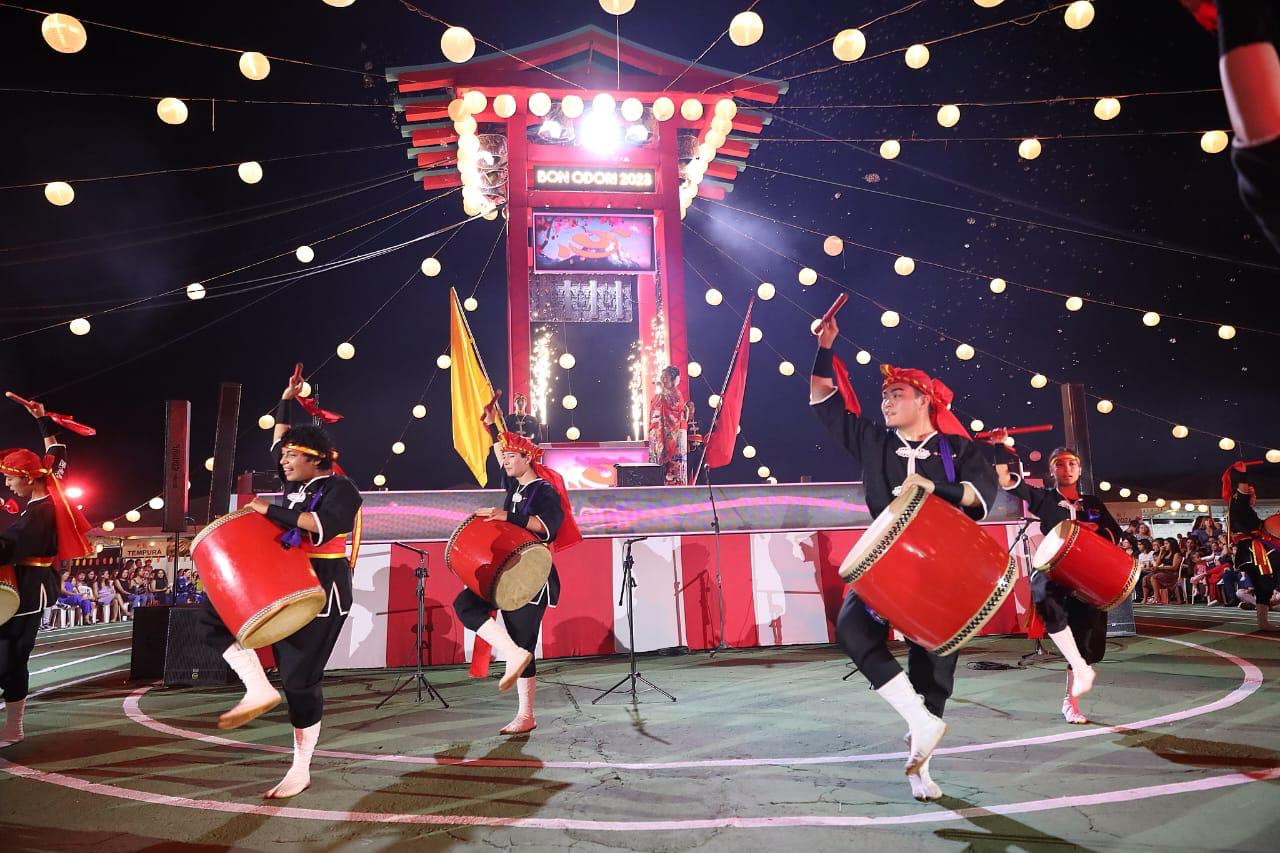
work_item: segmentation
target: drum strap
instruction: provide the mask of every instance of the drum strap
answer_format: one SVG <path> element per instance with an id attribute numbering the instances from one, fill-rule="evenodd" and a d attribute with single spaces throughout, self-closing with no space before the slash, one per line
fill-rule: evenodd
<path id="1" fill-rule="evenodd" d="M 939 434 L 939 455 L 941 459 L 948 482 L 952 483 L 956 482 L 956 472 L 954 460 L 954 454 L 949 442 L 944 434 Z"/>

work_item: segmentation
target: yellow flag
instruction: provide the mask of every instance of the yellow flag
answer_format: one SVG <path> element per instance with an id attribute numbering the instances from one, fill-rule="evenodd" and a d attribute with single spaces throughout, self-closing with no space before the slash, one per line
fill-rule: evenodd
<path id="1" fill-rule="evenodd" d="M 456 291 L 450 290 L 451 313 L 450 336 L 452 427 L 454 446 L 481 486 L 487 486 L 487 463 L 493 443 L 481 418 L 485 406 L 492 400 L 494 393 L 461 308 Z"/>

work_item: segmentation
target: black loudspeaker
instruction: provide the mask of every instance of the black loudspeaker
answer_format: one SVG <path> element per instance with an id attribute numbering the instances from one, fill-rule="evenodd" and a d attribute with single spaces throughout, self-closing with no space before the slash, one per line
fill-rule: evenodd
<path id="1" fill-rule="evenodd" d="M 204 634 L 197 623 L 200 607 L 179 607 L 171 608 L 168 624 L 163 680 L 165 686 L 192 686 L 213 685 L 220 686 L 232 683 L 236 678 L 218 650 L 213 648 L 205 641 Z"/>
<path id="2" fill-rule="evenodd" d="M 220 387 L 214 448 L 212 477 L 207 521 L 211 522 L 220 515 L 228 511 L 234 483 L 234 464 L 241 386 L 234 383 L 222 383 Z"/>
<path id="3" fill-rule="evenodd" d="M 651 463 L 615 463 L 616 477 L 616 484 L 620 487 L 653 486 L 662 486 L 665 482 L 663 465 Z"/>
<path id="4" fill-rule="evenodd" d="M 134 620 L 130 680 L 162 680 L 166 686 L 224 685 L 234 683 L 236 678 L 218 651 L 208 646 L 197 624 L 198 607 L 157 605 L 136 608 Z"/>

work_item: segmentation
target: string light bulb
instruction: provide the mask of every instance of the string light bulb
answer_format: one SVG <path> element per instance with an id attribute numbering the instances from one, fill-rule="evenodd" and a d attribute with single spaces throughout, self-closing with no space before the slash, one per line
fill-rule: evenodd
<path id="1" fill-rule="evenodd" d="M 882 142 L 879 147 L 879 154 L 883 159 L 892 160 L 897 158 L 901 151 L 901 146 L 898 140 L 894 139 L 889 139 Z"/>
<path id="2" fill-rule="evenodd" d="M 1087 0 L 1075 0 L 1064 10 L 1064 19 L 1068 27 L 1073 30 L 1080 30 L 1086 28 L 1094 19 L 1095 11 L 1092 3 Z"/>
<path id="3" fill-rule="evenodd" d="M 740 47 L 750 46 L 759 41 L 763 33 L 764 25 L 760 15 L 752 11 L 744 11 L 734 16 L 729 25 L 728 32 L 731 42 Z"/>
<path id="4" fill-rule="evenodd" d="M 1132 494 L 1131 490 L 1127 487 L 1122 487 L 1118 492 L 1119 496 L 1123 498 L 1128 498 Z"/>
<path id="5" fill-rule="evenodd" d="M 406 450 L 406 444 L 402 441 L 397 441 L 392 444 L 391 449 L 392 453 L 396 455 L 400 455 L 404 454 Z"/>
<path id="6" fill-rule="evenodd" d="M 664 122 L 672 118 L 675 112 L 675 106 L 672 99 L 665 96 L 661 96 L 655 100 L 651 108 L 653 116 L 660 122 Z"/>
<path id="7" fill-rule="evenodd" d="M 529 112 L 536 117 L 545 117 L 549 112 L 552 106 L 552 101 L 549 95 L 544 92 L 536 92 L 529 96 L 528 105 Z"/>
<path id="8" fill-rule="evenodd" d="M 795 366 L 792 362 L 784 360 L 778 365 L 779 373 L 783 376 L 789 377 L 795 374 Z"/>
<path id="9" fill-rule="evenodd" d="M 270 62 L 264 54 L 254 51 L 241 53 L 238 63 L 239 69 L 243 76 L 251 80 L 258 81 L 266 78 L 270 72 Z"/>
<path id="10" fill-rule="evenodd" d="M 456 64 L 461 64 L 470 60 L 475 54 L 476 44 L 473 36 L 467 29 L 457 26 L 451 26 L 442 33 L 440 42 L 441 50 L 446 59 Z"/>
<path id="11" fill-rule="evenodd" d="M 699 362 L 694 361 L 690 361 L 687 366 L 686 370 L 687 374 L 690 378 L 699 378 L 702 374 L 702 367 Z"/>
<path id="12" fill-rule="evenodd" d="M 161 510 L 164 506 L 164 500 L 159 496 L 151 498 L 148 502 L 148 506 L 154 510 Z"/>
<path id="13" fill-rule="evenodd" d="M 761 300 L 766 301 L 772 300 L 776 293 L 776 287 L 771 283 L 766 281 L 759 284 L 757 288 L 757 294 Z"/>
<path id="14" fill-rule="evenodd" d="M 189 114 L 186 104 L 180 99 L 173 97 L 165 97 L 158 102 L 156 110 L 159 117 L 164 123 L 171 125 L 180 125 L 186 122 Z"/>
<path id="15" fill-rule="evenodd" d="M 762 464 L 757 470 L 758 476 L 763 479 L 768 479 L 771 474 L 770 468 Z"/>
<path id="16" fill-rule="evenodd" d="M 1031 386 L 1036 389 L 1043 389 L 1049 383 L 1047 378 L 1044 374 L 1036 373 L 1031 377 L 1030 382 Z"/>
<path id="17" fill-rule="evenodd" d="M 717 306 L 721 304 L 723 300 L 723 295 L 717 288 L 711 288 L 706 291 L 704 298 L 708 305 Z"/>
<path id="18" fill-rule="evenodd" d="M 45 185 L 44 190 L 44 194 L 48 202 L 56 206 L 65 206 L 71 204 L 74 199 L 75 195 L 73 188 L 69 183 L 61 181 L 54 181 Z"/>
<path id="19" fill-rule="evenodd" d="M 636 122 L 642 120 L 644 109 L 643 103 L 638 98 L 630 97 L 623 100 L 620 111 L 623 119 L 630 122 Z"/>
<path id="20" fill-rule="evenodd" d="M 493 108 L 496 115 L 500 118 L 510 118 L 516 112 L 517 104 L 515 97 L 508 93 L 502 93 L 495 97 L 493 101 Z"/>
<path id="21" fill-rule="evenodd" d="M 870 353 L 865 350 L 859 350 L 855 356 L 855 360 L 858 364 L 863 365 L 869 364 L 872 358 Z"/>
<path id="22" fill-rule="evenodd" d="M 115 525 L 114 521 L 108 520 L 103 522 L 101 526 L 104 532 L 110 532 L 114 530 L 116 525 Z"/>
<path id="23" fill-rule="evenodd" d="M 263 170 L 261 165 L 256 161 L 247 161 L 240 163 L 237 167 L 237 173 L 240 180 L 246 184 L 252 185 L 261 181 L 263 177 Z"/>
<path id="24" fill-rule="evenodd" d="M 1149 501 L 1149 496 L 1145 493 L 1139 493 L 1136 497 L 1137 502 L 1141 503 L 1145 503 Z"/>
<path id="25" fill-rule="evenodd" d="M 1189 435 L 1189 430 L 1187 426 L 1178 424 L 1174 426 L 1171 431 L 1174 438 L 1179 439 L 1186 439 Z"/>
<path id="26" fill-rule="evenodd" d="M 621 16 L 631 11 L 635 5 L 636 0 L 599 0 L 600 5 L 605 12 L 617 16 Z"/>
<path id="27" fill-rule="evenodd" d="M 917 70 L 922 68 L 929 62 L 930 56 L 930 51 L 924 44 L 912 44 L 906 51 L 904 57 L 906 65 L 913 70 Z"/>
<path id="28" fill-rule="evenodd" d="M 742 448 L 742 456 L 747 459 L 755 458 L 757 454 L 756 448 L 752 445 L 747 444 Z"/>
<path id="29" fill-rule="evenodd" d="M 436 277 L 441 271 L 442 267 L 440 262 L 434 257 L 428 257 L 422 261 L 420 268 L 422 273 L 428 277 Z"/>
<path id="30" fill-rule="evenodd" d="M 936 116 L 938 124 L 945 128 L 950 128 L 954 126 L 958 123 L 960 116 L 960 110 L 958 105 L 950 104 L 946 104 L 939 108 Z"/>
<path id="31" fill-rule="evenodd" d="M 818 278 L 817 272 L 811 268 L 805 267 L 798 272 L 798 280 L 801 285 L 806 287 L 814 285 Z"/>
<path id="32" fill-rule="evenodd" d="M 900 322 L 900 315 L 895 311 L 891 310 L 887 310 L 882 313 L 880 320 L 881 324 L 887 328 L 893 328 L 898 326 Z"/>
<path id="33" fill-rule="evenodd" d="M 387 481 L 385 475 L 379 473 L 374 476 L 372 481 L 374 486 L 379 488 L 384 487 Z"/>
<path id="34" fill-rule="evenodd" d="M 450 355 L 446 354 L 442 354 L 436 358 L 437 367 L 442 370 L 450 369 L 452 363 Z"/>
<path id="35" fill-rule="evenodd" d="M 1218 130 L 1212 130 L 1203 134 L 1200 141 L 1200 146 L 1205 153 L 1212 154 L 1217 154 L 1226 149 L 1229 140 L 1227 135 L 1224 131 Z"/>
<path id="36" fill-rule="evenodd" d="M 1223 325 L 1219 326 L 1217 333 L 1220 339 L 1225 340 L 1232 340 L 1236 335 L 1236 329 L 1233 325 Z"/>
<path id="37" fill-rule="evenodd" d="M 1110 491 L 1112 487 L 1110 483 L 1106 480 L 1099 482 L 1098 487 L 1100 491 Z"/>
<path id="38" fill-rule="evenodd" d="M 566 438 L 571 441 L 577 441 L 581 435 L 580 429 L 576 426 L 570 426 L 566 431 Z"/>
<path id="39" fill-rule="evenodd" d="M 914 272 L 915 264 L 913 258 L 906 256 L 900 256 L 894 260 L 893 269 L 900 276 L 909 276 Z"/>
<path id="40" fill-rule="evenodd" d="M 866 47 L 866 40 L 864 35 L 858 28 L 850 28 L 839 31 L 833 41 L 832 50 L 836 58 L 844 62 L 850 62 L 855 61 L 864 55 Z"/>
<path id="41" fill-rule="evenodd" d="M 1112 401 L 1107 399 L 1099 399 L 1096 405 L 1097 411 L 1102 414 L 1107 414 L 1113 412 L 1114 405 Z"/>
<path id="42" fill-rule="evenodd" d="M 562 399 L 562 406 L 567 410 L 571 411 L 577 408 L 578 404 L 578 401 L 575 395 L 567 394 Z"/>
<path id="43" fill-rule="evenodd" d="M 759 343 L 763 338 L 763 331 L 757 327 L 753 326 L 749 330 L 749 341 L 752 343 Z"/>
<path id="44" fill-rule="evenodd" d="M 1236 448 L 1236 443 L 1231 437 L 1221 437 L 1218 443 L 1219 448 L 1224 451 L 1230 451 Z"/>
<path id="45" fill-rule="evenodd" d="M 275 425 L 275 420 L 273 416 L 269 414 L 263 414 L 258 420 L 258 425 L 261 430 L 271 430 Z"/>
<path id="46" fill-rule="evenodd" d="M 79 52 L 86 46 L 87 35 L 81 22 L 73 16 L 59 13 L 45 15 L 41 25 L 42 36 L 47 45 L 59 53 L 68 54 Z"/>
<path id="47" fill-rule="evenodd" d="M 1157 498 L 1154 502 L 1157 507 L 1165 507 L 1166 503 L 1165 499 L 1161 498 Z"/>
<path id="48" fill-rule="evenodd" d="M 355 346 L 349 342 L 341 342 L 336 349 L 336 354 L 340 359 L 349 360 L 353 358 L 355 354 Z"/>
<path id="49" fill-rule="evenodd" d="M 1025 138 L 1019 143 L 1018 150 L 1019 157 L 1029 161 L 1039 157 L 1042 151 L 1042 146 L 1039 140 L 1035 138 Z"/>
<path id="50" fill-rule="evenodd" d="M 1082 298 L 1075 296 L 1070 296 L 1065 302 L 1065 306 L 1068 311 L 1075 312 L 1080 311 L 1084 304 Z"/>
<path id="51" fill-rule="evenodd" d="M 984 422 L 980 419 L 974 418 L 969 425 L 972 432 L 981 432 L 985 427 Z"/>
<path id="52" fill-rule="evenodd" d="M 1110 97 L 1105 97 L 1097 100 L 1094 106 L 1093 112 L 1096 118 L 1103 121 L 1109 121 L 1115 118 L 1120 112 L 1121 107 L 1118 99 Z"/>
<path id="53" fill-rule="evenodd" d="M 989 286 L 990 289 L 993 294 L 1002 294 L 1007 288 L 1007 284 L 1004 279 L 997 277 L 991 279 Z"/>
<path id="54" fill-rule="evenodd" d="M 961 343 L 956 347 L 955 352 L 956 357 L 961 360 L 970 360 L 974 358 L 975 354 L 975 348 L 966 343 Z"/>
<path id="55" fill-rule="evenodd" d="M 711 394 L 708 399 L 708 406 L 713 409 L 719 408 L 721 401 L 720 395 L 716 394 Z"/>
<path id="56" fill-rule="evenodd" d="M 82 317 L 72 319 L 69 324 L 69 329 L 73 335 L 80 336 L 87 335 L 91 330 L 91 325 L 89 319 Z"/>
<path id="57" fill-rule="evenodd" d="M 683 118 L 688 121 L 697 121 L 702 117 L 704 110 L 702 102 L 695 98 L 687 98 L 681 104 L 680 111 Z"/>
<path id="58" fill-rule="evenodd" d="M 825 254 L 832 257 L 839 256 L 843 251 L 843 242 L 841 238 L 832 234 L 824 239 L 823 246 L 823 250 Z"/>
<path id="59" fill-rule="evenodd" d="M 473 297 L 468 296 L 464 301 L 463 306 L 466 311 L 473 312 L 478 309 L 478 301 Z"/>
<path id="60" fill-rule="evenodd" d="M 314 251 L 310 246 L 302 245 L 295 250 L 295 256 L 298 261 L 305 264 L 313 261 L 315 256 Z"/>
<path id="61" fill-rule="evenodd" d="M 1280 464 L 1280 449 L 1270 449 L 1266 451 L 1265 458 L 1268 463 L 1276 464 Z"/>
<path id="62" fill-rule="evenodd" d="M 413 406 L 411 412 L 412 416 L 417 419 L 425 418 L 427 414 L 427 407 L 423 404 L 420 403 Z"/>
<path id="63" fill-rule="evenodd" d="M 192 283 L 186 287 L 185 292 L 189 300 L 198 301 L 204 298 L 206 294 L 206 288 L 200 283 Z"/>
<path id="64" fill-rule="evenodd" d="M 130 509 L 125 515 L 126 520 L 131 523 L 136 523 L 140 520 L 141 516 L 140 512 L 136 509 Z"/>
<path id="65" fill-rule="evenodd" d="M 567 118 L 575 119 L 581 116 L 586 108 L 583 99 L 576 95 L 571 94 L 564 97 L 561 102 L 561 110 Z"/>
<path id="66" fill-rule="evenodd" d="M 1161 317 L 1157 312 L 1149 311 L 1142 316 L 1142 321 L 1145 326 L 1154 327 L 1160 323 Z"/>

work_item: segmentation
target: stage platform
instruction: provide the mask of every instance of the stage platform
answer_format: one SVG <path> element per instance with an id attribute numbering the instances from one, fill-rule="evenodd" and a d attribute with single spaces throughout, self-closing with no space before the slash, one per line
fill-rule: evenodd
<path id="1" fill-rule="evenodd" d="M 311 789 L 283 806 L 258 799 L 288 768 L 289 725 L 283 707 L 238 731 L 217 732 L 215 714 L 234 703 L 237 691 L 174 689 L 124 682 L 129 629 L 107 625 L 40 635 L 25 743 L 0 752 L 0 818 L 6 850 L 180 851 L 245 850 L 690 850 L 725 851 L 968 850 L 1265 851 L 1275 849 L 1275 816 L 1280 808 L 1280 642 L 1250 633 L 1254 614 L 1216 608 L 1138 606 L 1139 636 L 1111 641 L 1094 691 L 1082 704 L 1096 723 L 1069 727 L 1059 716 L 1063 664 L 1050 660 L 1018 668 L 1027 640 L 987 637 L 966 646 L 947 718 L 953 726 L 932 766 L 948 797 L 935 805 L 914 803 L 902 774 L 902 722 L 876 697 L 833 646 L 804 646 L 642 659 L 643 672 L 680 701 L 644 693 L 636 706 L 619 699 L 589 702 L 626 670 L 621 657 L 551 661 L 541 670 L 537 731 L 514 740 L 495 734 L 513 713 L 514 697 L 497 693 L 495 680 L 472 681 L 460 665 L 430 673 L 453 707 L 417 705 L 403 692 L 379 711 L 374 705 L 402 679 L 403 671 L 337 671 L 326 678 L 327 711 Z M 974 669 L 987 661 L 1011 668 Z"/>

